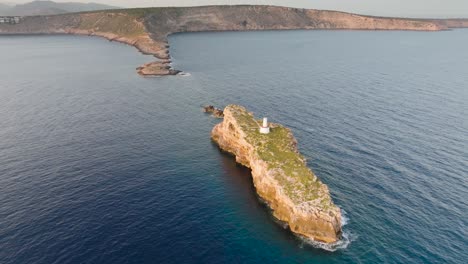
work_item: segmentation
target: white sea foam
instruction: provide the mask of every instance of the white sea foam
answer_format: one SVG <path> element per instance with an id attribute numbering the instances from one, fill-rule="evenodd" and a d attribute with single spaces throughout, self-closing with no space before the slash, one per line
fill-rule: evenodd
<path id="1" fill-rule="evenodd" d="M 334 243 L 329 244 L 312 240 L 304 237 L 302 237 L 302 240 L 306 243 L 316 248 L 318 248 L 326 250 L 332 252 L 336 251 L 340 249 L 344 249 L 348 247 L 348 246 L 351 242 L 356 240 L 358 236 L 354 234 L 347 230 L 343 230 L 342 238 L 338 241 Z M 342 228 L 349 223 L 349 219 L 347 216 L 347 212 L 342 209 L 341 208 L 342 220 Z"/>
<path id="2" fill-rule="evenodd" d="M 182 72 L 177 75 L 181 76 L 185 76 L 183 77 L 190 76 L 191 76 L 191 74 L 187 72 Z"/>
<path id="3" fill-rule="evenodd" d="M 348 224 L 349 220 L 349 216 L 348 218 L 347 213 L 344 209 L 341 209 L 342 223 L 342 227 L 343 227 Z"/>

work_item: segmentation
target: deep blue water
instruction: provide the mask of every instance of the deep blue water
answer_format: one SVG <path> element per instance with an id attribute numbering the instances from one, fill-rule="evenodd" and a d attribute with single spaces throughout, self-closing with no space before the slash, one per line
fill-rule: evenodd
<path id="1" fill-rule="evenodd" d="M 192 74 L 186 77 L 142 78 L 135 73 L 135 67 L 152 59 L 136 52 L 133 48 L 95 38 L 64 36 L 34 36 L 0 37 L 0 263 L 356 263 L 464 263 L 468 257 L 468 134 L 468 30 L 446 32 L 295 31 L 180 34 L 170 38 L 175 67 Z M 201 113 L 200 105 L 208 103 L 223 106 L 230 103 L 242 104 L 256 113 L 291 127 L 312 169 L 330 187 L 334 200 L 347 214 L 349 220 L 344 229 L 351 242 L 346 248 L 331 252 L 309 246 L 276 223 L 265 206 L 257 199 L 248 170 L 236 165 L 232 157 L 222 154 L 209 139 L 210 129 L 219 121 Z"/>

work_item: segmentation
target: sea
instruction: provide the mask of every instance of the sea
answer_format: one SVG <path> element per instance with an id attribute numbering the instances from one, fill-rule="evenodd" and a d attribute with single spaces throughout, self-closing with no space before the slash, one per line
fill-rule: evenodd
<path id="1" fill-rule="evenodd" d="M 134 68 L 155 58 L 138 53 L 133 47 L 95 37 L 75 36 L 0 36 L 0 263 L 66 264 L 71 263 L 417 263 L 466 263 L 468 256 L 468 51 L 468 30 L 432 32 L 386 31 L 298 31 L 190 33 L 171 35 L 170 42 L 174 68 L 184 70 L 184 76 L 142 78 Z M 210 139 L 210 131 L 220 120 L 203 113 L 201 107 L 207 104 L 223 107 L 229 104 L 241 104 L 257 115 L 291 128 L 298 141 L 299 150 L 308 159 L 308 165 L 329 188 L 334 201 L 344 214 L 343 239 L 336 245 L 326 246 L 310 243 L 294 235 L 275 220 L 268 208 L 256 194 L 249 169 L 236 164 L 234 158 L 220 151 Z"/>

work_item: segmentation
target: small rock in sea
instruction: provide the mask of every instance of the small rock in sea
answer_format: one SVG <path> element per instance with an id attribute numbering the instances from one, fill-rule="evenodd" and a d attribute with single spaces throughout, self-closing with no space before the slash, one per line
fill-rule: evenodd
<path id="1" fill-rule="evenodd" d="M 203 107 L 203 111 L 206 113 L 212 113 L 214 111 L 215 107 L 212 105 L 208 105 Z"/>
<path id="2" fill-rule="evenodd" d="M 223 118 L 224 116 L 223 110 L 217 108 L 212 105 L 208 105 L 203 107 L 203 112 L 207 113 L 211 113 L 212 115 L 213 116 L 217 118 Z"/>

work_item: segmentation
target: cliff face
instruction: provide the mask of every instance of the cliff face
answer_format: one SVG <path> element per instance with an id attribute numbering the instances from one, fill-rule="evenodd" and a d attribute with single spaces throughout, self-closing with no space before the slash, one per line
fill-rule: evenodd
<path id="1" fill-rule="evenodd" d="M 352 29 L 375 30 L 419 30 L 430 31 L 446 29 L 446 27 L 430 21 L 392 18 L 383 18 L 357 15 L 343 12 L 314 10 L 269 6 L 210 6 L 206 7 L 184 8 L 170 8 L 161 10 L 156 13 L 151 13 L 147 15 L 145 19 L 148 31 L 152 33 L 154 38 L 159 38 L 164 37 L 171 33 L 176 32 L 217 31 L 242 30 L 269 30 L 274 29 L 278 30 L 287 29 Z"/>
<path id="2" fill-rule="evenodd" d="M 237 162 L 251 168 L 253 182 L 259 196 L 267 202 L 276 218 L 287 223 L 293 232 L 313 240 L 328 243 L 337 242 L 341 237 L 341 216 L 340 209 L 333 203 L 327 186 L 320 181 L 306 165 L 305 159 L 299 154 L 296 147 L 297 143 L 289 129 L 273 123 L 270 134 L 265 135 L 258 133 L 258 125 L 253 115 L 241 106 L 231 105 L 224 109 L 224 121 L 213 128 L 212 133 L 212 138 L 222 149 L 235 155 Z"/>
<path id="3" fill-rule="evenodd" d="M 14 25 L 0 24 L 0 34 L 71 34 L 92 35 L 104 37 L 110 40 L 122 42 L 134 46 L 142 52 L 165 60 L 170 59 L 167 38 L 169 34 L 180 32 L 215 31 L 258 30 L 320 29 L 386 30 L 407 30 L 430 31 L 442 30 L 454 27 L 468 27 L 468 20 L 459 19 L 435 20 L 388 18 L 365 16 L 341 12 L 313 10 L 270 6 L 207 6 L 199 7 L 159 8 L 125 9 L 45 16 L 24 17 L 19 24 Z M 168 63 L 154 62 L 139 68 L 139 72 L 146 75 L 165 75 L 178 73 L 168 67 Z"/>

